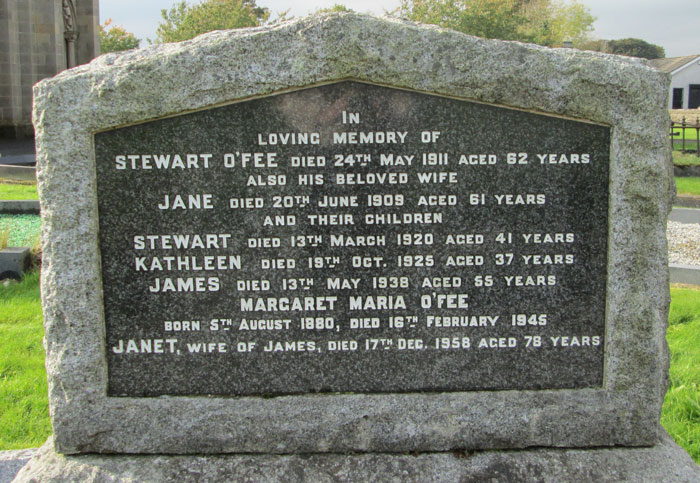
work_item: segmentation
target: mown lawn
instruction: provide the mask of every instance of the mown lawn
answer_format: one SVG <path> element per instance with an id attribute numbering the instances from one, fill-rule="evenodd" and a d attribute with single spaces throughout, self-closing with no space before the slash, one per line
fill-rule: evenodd
<path id="1" fill-rule="evenodd" d="M 39 297 L 39 278 L 38 271 L 25 276 L 21 283 L 12 283 L 6 286 L 0 282 L 0 450 L 29 448 L 41 445 L 51 432 L 48 412 L 47 385 L 44 364 L 44 352 L 42 343 L 43 331 L 41 309 Z"/>
<path id="2" fill-rule="evenodd" d="M 661 419 L 662 424 L 677 443 L 686 449 L 696 462 L 700 463 L 700 289 L 687 286 L 674 286 L 672 290 L 672 300 L 667 337 L 671 353 L 670 386 L 665 398 Z"/>
<path id="3" fill-rule="evenodd" d="M 695 140 L 691 140 L 684 143 L 679 141 L 674 141 L 673 148 L 674 152 L 681 152 L 685 151 L 685 154 L 695 155 L 697 151 L 697 143 Z"/>
<path id="4" fill-rule="evenodd" d="M 700 177 L 675 177 L 677 192 L 680 194 L 689 194 L 693 195 L 700 196 Z"/>
<path id="5" fill-rule="evenodd" d="M 681 135 L 687 140 L 697 140 L 698 132 L 696 128 L 691 128 L 687 127 L 684 129 L 680 128 L 676 128 L 672 131 L 674 135 L 672 139 L 682 139 Z M 690 123 L 695 124 L 696 120 L 695 117 L 691 119 L 687 119 L 686 122 Z"/>
<path id="6" fill-rule="evenodd" d="M 0 183 L 0 200 L 34 200 L 38 199 L 37 184 Z"/>

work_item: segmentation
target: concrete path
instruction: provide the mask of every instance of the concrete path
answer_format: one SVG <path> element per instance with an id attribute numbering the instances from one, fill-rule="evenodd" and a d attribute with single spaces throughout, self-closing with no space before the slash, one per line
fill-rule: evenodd
<path id="1" fill-rule="evenodd" d="M 681 208 L 677 207 L 673 208 L 669 216 L 669 221 L 672 221 L 682 223 L 696 223 L 700 224 L 700 209 L 690 208 Z"/>

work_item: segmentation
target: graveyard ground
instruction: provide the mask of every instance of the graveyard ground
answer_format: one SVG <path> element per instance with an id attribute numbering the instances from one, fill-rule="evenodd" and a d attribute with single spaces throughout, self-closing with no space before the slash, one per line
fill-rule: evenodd
<path id="1" fill-rule="evenodd" d="M 0 450 L 36 447 L 42 444 L 51 432 L 47 404 L 47 389 L 42 341 L 43 330 L 39 291 L 39 277 L 36 271 L 25 276 L 21 283 L 0 284 Z M 700 287 L 674 285 L 671 289 L 671 307 L 667 337 L 671 353 L 670 386 L 666 396 L 661 418 L 662 423 L 678 444 L 685 448 L 694 460 L 700 464 Z"/>
<path id="2" fill-rule="evenodd" d="M 676 182 L 677 192 L 680 194 L 689 194 L 697 196 L 700 196 L 700 177 L 677 177 Z"/>
<path id="3" fill-rule="evenodd" d="M 38 249 L 40 228 L 40 219 L 39 215 L 14 215 L 0 214 L 0 248 L 4 248 L 1 241 L 4 240 L 4 235 L 7 235 L 6 246 L 29 246 Z"/>
<path id="4" fill-rule="evenodd" d="M 0 284 L 0 450 L 17 449 L 35 447 L 43 443 L 51 431 L 48 413 L 47 386 L 44 364 L 44 352 L 42 344 L 43 331 L 41 309 L 39 297 L 39 278 L 38 271 L 25 276 L 21 283 L 11 283 L 6 286 Z"/>
<path id="5" fill-rule="evenodd" d="M 6 181 L 0 183 L 0 200 L 24 200 L 29 199 L 34 200 L 38 199 L 37 191 L 37 187 L 35 183 L 26 183 L 14 182 L 10 183 Z"/>
<path id="6" fill-rule="evenodd" d="M 699 134 L 700 134 L 697 128 L 677 128 L 672 131 L 673 135 L 672 137 L 674 149 L 680 149 L 684 148 L 690 150 L 697 150 L 698 146 L 697 145 Z M 691 120 L 694 124 L 695 119 Z M 682 142 L 684 138 L 686 142 Z M 675 155 L 674 160 L 675 162 Z"/>
<path id="7" fill-rule="evenodd" d="M 696 462 L 700 463 L 700 289 L 684 286 L 673 286 L 671 292 L 672 299 L 667 338 L 671 353 L 670 386 L 665 397 L 661 422 L 677 443 L 686 449 Z"/>
<path id="8" fill-rule="evenodd" d="M 700 165 L 700 157 L 693 153 L 685 153 L 678 151 L 673 151 L 673 164 L 680 166 L 687 166 Z"/>

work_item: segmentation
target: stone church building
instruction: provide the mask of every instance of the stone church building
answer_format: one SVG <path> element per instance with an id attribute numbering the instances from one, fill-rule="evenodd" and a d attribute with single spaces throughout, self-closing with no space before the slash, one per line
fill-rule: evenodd
<path id="1" fill-rule="evenodd" d="M 88 62 L 99 54 L 99 0 L 0 0 L 0 137 L 17 138 L 34 135 L 31 121 L 32 99 L 32 86 L 41 79 L 52 76 L 67 68 Z"/>

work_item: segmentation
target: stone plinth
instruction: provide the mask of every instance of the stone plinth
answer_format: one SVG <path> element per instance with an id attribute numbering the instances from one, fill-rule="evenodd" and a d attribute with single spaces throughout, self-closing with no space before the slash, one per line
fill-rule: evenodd
<path id="1" fill-rule="evenodd" d="M 164 456 L 100 455 L 64 456 L 56 453 L 50 440 L 39 451 L 38 455 L 21 470 L 14 482 L 113 481 L 170 481 L 195 482 L 240 481 L 343 482 L 366 481 L 426 482 L 485 481 L 504 483 L 535 481 L 550 483 L 587 481 L 656 483 L 662 481 L 670 483 L 691 483 L 700 479 L 700 467 L 666 434 L 658 444 L 651 448 L 541 449 L 506 451 L 458 451 L 443 453 L 390 454 L 386 453 L 362 454 L 264 455 L 198 455 Z"/>

